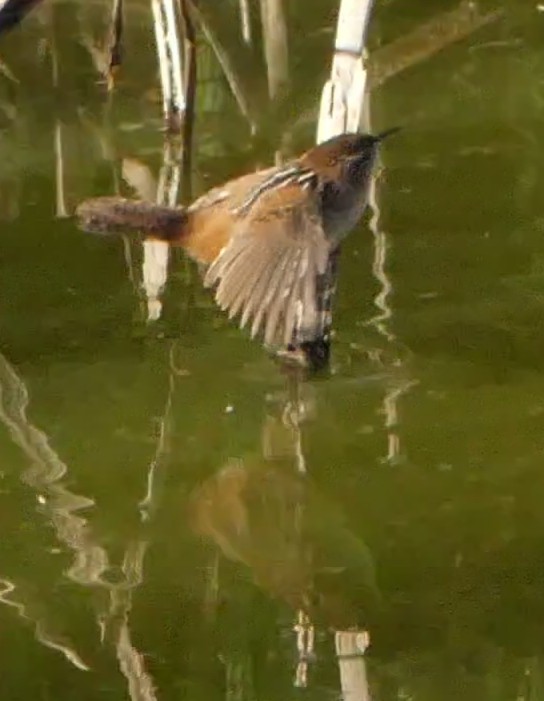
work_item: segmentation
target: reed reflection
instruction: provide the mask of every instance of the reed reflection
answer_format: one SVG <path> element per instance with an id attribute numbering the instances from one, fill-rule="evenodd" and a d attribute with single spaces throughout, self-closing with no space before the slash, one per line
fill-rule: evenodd
<path id="1" fill-rule="evenodd" d="M 333 630 L 344 693 L 361 691 L 361 679 L 366 679 L 362 655 L 368 642 L 363 628 L 381 604 L 369 548 L 345 524 L 340 510 L 311 482 L 311 468 L 305 457 L 303 427 L 316 418 L 317 397 L 313 387 L 290 373 L 285 394 L 280 394 L 269 407 L 262 428 L 261 451 L 227 463 L 218 473 L 194 488 L 187 501 L 191 529 L 218 545 L 222 555 L 249 568 L 259 589 L 291 611 L 292 645 L 297 652 L 293 663 L 292 684 L 303 687 L 312 685 L 311 667 L 319 653 L 321 631 Z M 2 571 L 0 602 L 16 611 L 21 618 L 34 623 L 36 641 L 60 653 L 79 670 L 101 674 L 98 658 L 110 650 L 114 655 L 131 700 L 150 701 L 161 698 L 145 657 L 133 639 L 131 618 L 136 593 L 146 587 L 146 556 L 150 549 L 149 527 L 163 508 L 165 482 L 171 450 L 173 402 L 180 373 L 173 346 L 169 369 L 169 380 L 154 453 L 151 458 L 139 507 L 140 517 L 124 536 L 122 547 L 108 545 L 92 525 L 100 505 L 67 486 L 72 469 L 59 457 L 46 433 L 28 419 L 31 395 L 22 377 L 3 356 L 0 365 L 0 419 L 29 465 L 20 477 L 37 499 L 36 519 L 52 529 L 59 546 L 74 554 L 63 574 L 80 589 L 95 619 L 96 638 L 88 641 L 59 632 L 57 617 L 44 590 L 36 589 L 35 583 Z M 202 592 L 209 634 L 220 635 L 227 683 L 234 687 L 248 683 L 244 663 L 237 655 L 240 643 L 229 639 L 229 605 L 219 604 L 221 600 L 231 601 L 232 590 L 225 580 L 224 557 L 211 556 L 208 585 Z"/>
<path id="2" fill-rule="evenodd" d="M 30 395 L 25 382 L 4 356 L 0 355 L 0 420 L 28 463 L 20 478 L 35 494 L 37 514 L 44 526 L 52 527 L 59 545 L 73 554 L 73 560 L 64 574 L 72 582 L 83 588 L 94 602 L 97 636 L 93 652 L 89 652 L 89 641 L 85 642 L 86 653 L 84 658 L 79 649 L 80 641 L 60 632 L 54 609 L 46 591 L 36 587 L 36 583 L 16 577 L 12 579 L 5 570 L 0 575 L 0 603 L 15 610 L 21 618 L 34 624 L 36 641 L 60 653 L 80 671 L 92 671 L 98 654 L 96 643 L 112 648 L 118 661 L 119 670 L 126 680 L 128 694 L 133 701 L 155 701 L 154 684 L 146 670 L 145 658 L 132 642 L 130 617 L 134 591 L 143 585 L 144 563 L 148 542 L 143 526 L 126 541 L 120 566 L 95 532 L 88 518 L 80 513 L 98 508 L 94 500 L 76 493 L 66 485 L 70 470 L 51 445 L 48 436 L 28 419 Z M 147 486 L 145 504 L 147 516 L 152 513 L 157 498 L 155 480 L 149 480 Z M 156 471 L 160 469 L 163 435 L 161 432 L 153 464 Z M 164 422 L 168 419 L 170 392 L 166 404 Z"/>

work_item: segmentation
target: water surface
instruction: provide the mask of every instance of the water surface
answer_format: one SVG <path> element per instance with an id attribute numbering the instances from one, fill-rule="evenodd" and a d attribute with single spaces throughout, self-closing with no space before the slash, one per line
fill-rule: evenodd
<path id="1" fill-rule="evenodd" d="M 532 2 L 504 4 L 501 17 L 385 81 L 371 92 L 371 128 L 405 124 L 404 132 L 386 145 L 375 213 L 354 231 L 343 250 L 331 375 L 297 383 L 216 309 L 191 263 L 173 254 L 159 321 L 148 323 L 142 280 L 142 246 L 137 240 L 104 240 L 80 233 L 70 216 L 79 200 L 97 194 L 128 193 L 127 158 L 158 178 L 163 160 L 163 132 L 151 18 L 147 3 L 134 2 L 127 13 L 126 54 L 113 95 L 109 99 L 85 43 L 104 36 L 109 4 L 53 2 L 1 40 L 1 56 L 18 82 L 0 76 L 0 207 L 2 243 L 0 293 L 0 665 L 4 699 L 237 699 L 336 698 L 358 679 L 352 699 L 365 699 L 364 674 L 375 700 L 542 699 L 544 544 L 541 473 L 544 456 L 544 218 L 541 169 L 544 15 Z M 235 4 L 225 3 L 216 27 L 244 95 L 237 103 L 210 44 L 199 34 L 199 77 L 192 186 L 194 195 L 225 178 L 310 145 L 315 135 L 315 109 L 329 66 L 335 3 L 315 2 L 315 13 L 301 0 L 288 5 L 289 91 L 270 103 L 258 30 L 253 50 L 242 45 Z M 370 29 L 373 54 L 456 4 L 390 1 L 377 9 Z M 372 642 L 364 657 L 337 658 L 335 646 L 363 643 L 366 630 Z"/>

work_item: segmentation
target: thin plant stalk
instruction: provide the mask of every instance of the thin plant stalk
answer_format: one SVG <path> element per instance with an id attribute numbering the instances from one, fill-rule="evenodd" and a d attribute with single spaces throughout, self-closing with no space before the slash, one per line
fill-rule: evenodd
<path id="1" fill-rule="evenodd" d="M 180 155 L 180 147 L 167 137 L 166 137 L 163 144 L 163 161 L 160 172 L 157 190 L 156 203 L 170 207 L 175 207 L 177 203 L 179 195 L 181 180 Z"/>
<path id="2" fill-rule="evenodd" d="M 241 25 L 241 31 L 243 40 L 246 45 L 251 46 L 252 42 L 251 21 L 250 11 L 249 4 L 249 0 L 239 0 L 240 19 Z"/>
<path id="3" fill-rule="evenodd" d="M 260 0 L 265 59 L 266 63 L 269 95 L 272 99 L 276 97 L 282 88 L 288 84 L 289 78 L 288 53 L 287 28 L 282 0 Z"/>
<path id="4" fill-rule="evenodd" d="M 367 28 L 372 6 L 372 0 L 341 0 L 338 18 L 334 53 L 330 78 L 325 85 L 322 94 L 317 133 L 317 143 L 322 142 L 340 133 L 357 131 L 360 122 L 367 78 L 367 73 L 363 58 Z"/>
<path id="5" fill-rule="evenodd" d="M 55 170 L 56 192 L 56 214 L 57 218 L 65 218 L 69 216 L 66 203 L 65 190 L 65 177 L 64 160 L 63 137 L 63 130 L 61 121 L 57 118 L 55 126 L 54 144 L 55 146 L 55 161 L 56 165 Z"/>
<path id="6" fill-rule="evenodd" d="M 178 119 L 185 109 L 185 94 L 183 82 L 182 67 L 182 57 L 180 35 L 180 29 L 175 7 L 174 0 L 163 0 L 164 10 L 166 21 L 166 35 L 168 44 L 173 93 L 172 96 L 172 107 L 175 111 L 174 117 Z"/>
<path id="7" fill-rule="evenodd" d="M 190 160 L 196 84 L 196 70 L 195 35 L 188 9 L 184 0 L 180 4 L 180 16 L 175 12 L 174 0 L 152 0 L 154 22 L 163 96 L 163 107 L 167 130 L 163 152 L 163 159 L 157 191 L 157 202 L 172 207 L 177 205 L 181 181 L 180 157 L 183 152 L 184 172 L 190 171 Z M 142 266 L 143 285 L 147 299 L 148 321 L 154 321 L 160 318 L 162 311 L 161 295 L 167 282 L 170 248 L 166 242 L 148 240 L 143 242 L 143 261 Z M 178 132 L 183 128 L 185 137 L 183 151 L 168 136 L 174 132 Z M 183 88 L 182 65 L 186 67 L 186 94 Z M 184 30 L 183 54 L 181 50 L 180 32 L 182 25 Z"/>
<path id="8" fill-rule="evenodd" d="M 149 240 L 143 241 L 143 255 L 142 270 L 143 286 L 147 301 L 147 321 L 156 321 L 162 316 L 162 304 L 161 297 L 168 278 L 168 269 L 170 257 L 170 250 L 168 242 Z"/>
<path id="9" fill-rule="evenodd" d="M 55 163 L 56 203 L 56 214 L 57 218 L 66 218 L 68 214 L 66 202 L 65 185 L 64 151 L 63 146 L 63 126 L 60 118 L 57 117 L 55 123 L 54 141 Z M 57 91 L 59 85 L 59 62 L 54 33 L 51 37 L 52 82 L 53 86 Z"/>
<path id="10" fill-rule="evenodd" d="M 192 199 L 191 175 L 192 165 L 193 140 L 197 82 L 196 37 L 196 33 L 188 0 L 180 0 L 180 11 L 184 34 L 184 56 L 186 92 L 185 97 L 185 111 L 183 125 L 182 169 L 184 190 L 183 194 L 186 201 Z"/>
<path id="11" fill-rule="evenodd" d="M 206 16 L 191 0 L 186 0 L 191 4 L 192 14 L 198 23 L 207 42 L 213 51 L 228 83 L 234 97 L 242 114 L 246 119 L 252 134 L 256 133 L 256 111 L 253 93 L 257 86 L 251 83 L 249 71 L 245 72 L 236 63 L 230 52 L 230 46 L 220 40 L 218 29 L 212 25 L 211 19 Z"/>
<path id="12" fill-rule="evenodd" d="M 175 9 L 174 0 L 151 0 L 162 91 L 163 101 L 163 111 L 166 127 L 169 132 L 178 133 L 181 129 L 181 123 L 182 115 L 185 109 L 185 101 L 182 74 L 182 55 L 180 46 L 179 25 L 177 14 Z"/>
<path id="13" fill-rule="evenodd" d="M 121 65 L 123 57 L 124 11 L 124 0 L 112 0 L 111 12 L 109 26 L 105 36 L 97 40 L 91 35 L 87 23 L 80 18 L 80 41 L 87 50 L 97 71 L 105 82 L 109 93 L 113 90 L 115 75 Z"/>
<path id="14" fill-rule="evenodd" d="M 109 58 L 107 80 L 108 90 L 113 89 L 114 81 L 114 76 L 122 62 L 122 57 L 123 49 L 122 44 L 124 25 L 123 17 L 124 5 L 123 0 L 113 0 L 110 40 L 109 45 Z"/>

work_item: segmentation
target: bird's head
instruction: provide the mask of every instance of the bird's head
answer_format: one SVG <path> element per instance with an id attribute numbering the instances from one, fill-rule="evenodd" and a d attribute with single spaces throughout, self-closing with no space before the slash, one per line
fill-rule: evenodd
<path id="1" fill-rule="evenodd" d="M 336 136 L 320 144 L 313 149 L 312 158 L 325 168 L 339 168 L 338 175 L 348 179 L 352 184 L 357 185 L 364 182 L 368 177 L 375 162 L 380 144 L 388 136 L 398 131 L 400 127 L 394 127 L 376 135 L 361 133 L 347 133 Z"/>

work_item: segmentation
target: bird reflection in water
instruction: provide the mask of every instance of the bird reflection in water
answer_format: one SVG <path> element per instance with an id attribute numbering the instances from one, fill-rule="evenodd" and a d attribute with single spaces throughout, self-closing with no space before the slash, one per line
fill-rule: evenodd
<path id="1" fill-rule="evenodd" d="M 323 496 L 307 475 L 300 472 L 301 448 L 300 424 L 293 425 L 287 403 L 281 406 L 277 415 L 269 414 L 264 422 L 261 454 L 229 461 L 215 474 L 195 489 L 190 497 L 190 521 L 195 532 L 215 544 L 227 560 L 243 564 L 249 571 L 256 585 L 269 597 L 287 606 L 292 615 L 297 653 L 294 676 L 294 686 L 307 687 L 309 666 L 315 658 L 315 641 L 317 631 L 334 631 L 344 694 L 364 672 L 363 654 L 369 642 L 366 627 L 380 610 L 380 596 L 376 581 L 372 557 L 365 543 L 347 527 L 338 508 Z M 214 567 L 214 596 L 208 597 L 208 612 L 214 615 L 230 606 L 220 598 L 227 589 L 221 589 L 221 557 Z"/>

